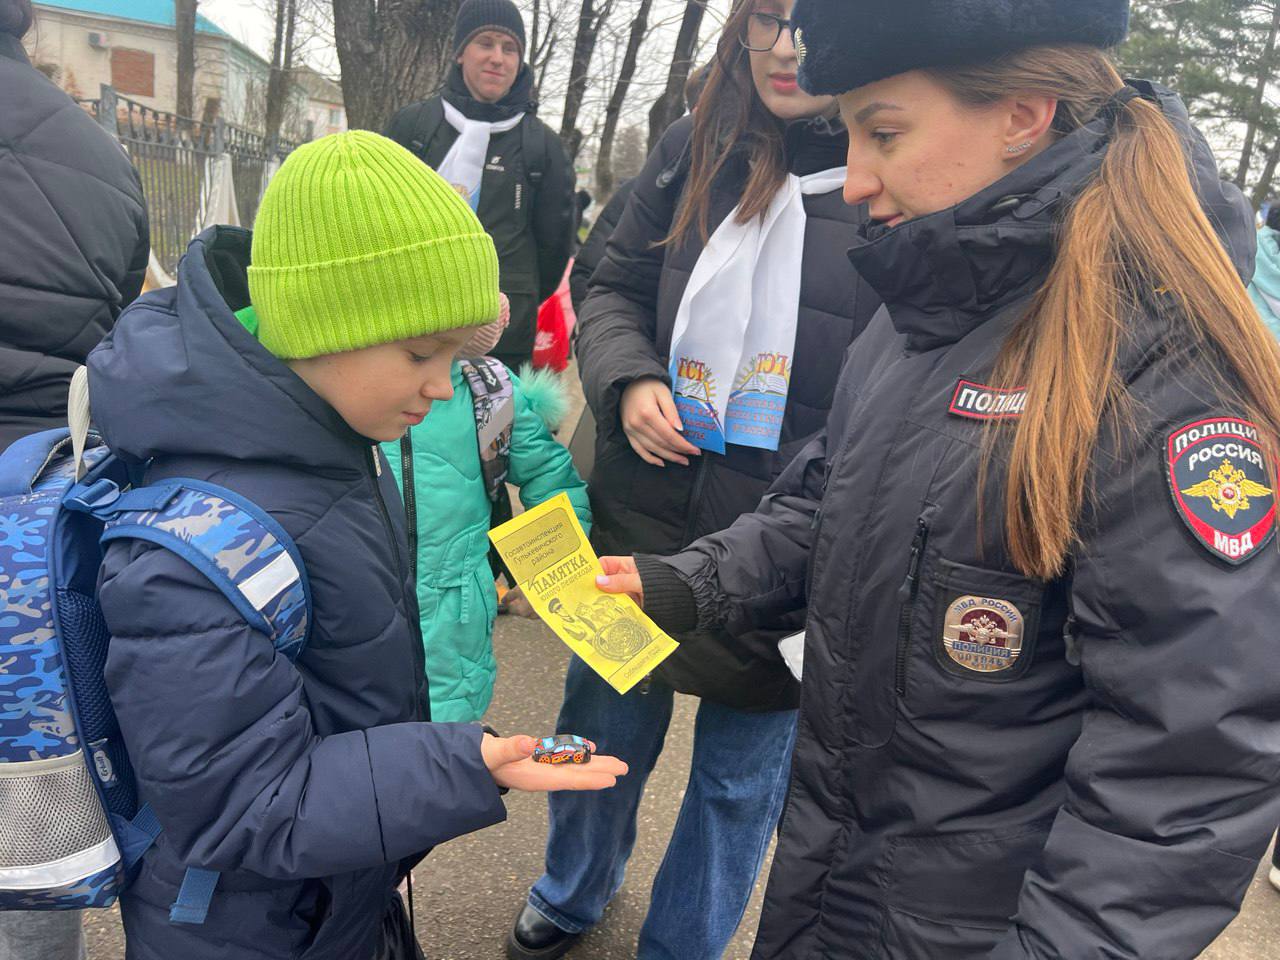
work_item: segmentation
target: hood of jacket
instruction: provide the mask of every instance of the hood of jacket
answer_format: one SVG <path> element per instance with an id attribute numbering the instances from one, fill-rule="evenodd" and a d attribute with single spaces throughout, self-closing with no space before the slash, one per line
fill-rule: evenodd
<path id="1" fill-rule="evenodd" d="M 232 314 L 249 303 L 247 273 L 252 233 L 241 228 L 213 227 L 194 238 L 178 268 L 178 286 L 146 295 L 124 312 L 113 331 L 89 357 L 91 403 L 95 421 L 114 452 L 139 462 L 158 456 L 211 456 L 243 461 L 267 461 L 319 471 L 363 470 L 367 450 L 374 443 L 350 428 L 338 413 L 278 358 L 269 353 Z"/>
<path id="2" fill-rule="evenodd" d="M 460 65 L 456 63 L 450 67 L 441 96 L 469 119 L 496 122 L 508 119 L 520 113 L 535 115 L 539 104 L 534 95 L 533 72 L 527 63 L 521 64 L 511 90 L 499 102 L 491 103 L 478 100 L 472 96 L 465 83 Z"/>
<path id="3" fill-rule="evenodd" d="M 896 329 L 907 336 L 911 348 L 923 350 L 955 342 L 1004 307 L 1033 292 L 1053 261 L 1057 227 L 1064 210 L 1100 168 L 1110 142 L 1115 113 L 1104 109 L 1098 116 L 1007 176 L 954 207 L 889 228 L 871 221 L 862 228 L 848 259 L 885 301 Z M 1127 84 L 1160 108 L 1185 143 L 1196 190 L 1204 210 L 1242 279 L 1247 283 L 1254 272 L 1256 238 L 1251 207 L 1237 187 L 1221 180 L 1215 159 L 1204 137 L 1192 125 L 1185 106 L 1175 93 L 1150 81 L 1130 80 Z"/>
<path id="4" fill-rule="evenodd" d="M 1257 265 L 1248 291 L 1261 317 L 1273 334 L 1280 336 L 1280 233 L 1265 226 L 1258 231 Z"/>

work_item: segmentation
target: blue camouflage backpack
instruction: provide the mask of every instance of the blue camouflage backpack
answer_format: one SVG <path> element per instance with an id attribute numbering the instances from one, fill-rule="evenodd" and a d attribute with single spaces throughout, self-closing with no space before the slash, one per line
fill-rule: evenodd
<path id="1" fill-rule="evenodd" d="M 253 627 L 267 636 L 280 654 L 294 660 L 305 648 L 311 619 L 310 591 L 298 549 L 279 524 L 256 505 L 229 490 L 194 479 L 174 478 L 143 485 L 141 469 L 113 456 L 100 439 L 88 433 L 87 387 L 83 367 L 72 386 L 71 426 L 22 438 L 0 454 L 0 811 L 0 910 L 47 910 L 107 907 L 114 903 L 162 828 L 149 805 L 139 803 L 134 777 L 103 675 L 110 639 L 95 591 L 105 543 L 121 539 L 144 540 L 178 554 L 206 575 Z M 217 880 L 217 872 L 189 868 L 169 917 L 174 922 L 203 923 Z"/>

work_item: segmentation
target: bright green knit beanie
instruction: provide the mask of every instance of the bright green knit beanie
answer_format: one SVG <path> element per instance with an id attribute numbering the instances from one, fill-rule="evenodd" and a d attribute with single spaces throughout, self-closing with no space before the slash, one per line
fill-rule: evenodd
<path id="1" fill-rule="evenodd" d="M 351 131 L 304 144 L 291 154 L 271 181 L 257 213 L 248 278 L 251 298 L 260 320 L 260 342 L 281 359 L 306 358 L 489 323 L 499 316 L 498 264 L 494 245 L 470 207 L 441 177 L 397 143 L 371 132 Z"/>

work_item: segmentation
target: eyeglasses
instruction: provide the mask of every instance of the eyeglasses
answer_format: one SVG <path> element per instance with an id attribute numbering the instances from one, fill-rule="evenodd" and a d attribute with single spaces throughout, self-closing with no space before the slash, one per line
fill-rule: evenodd
<path id="1" fill-rule="evenodd" d="M 765 13 L 751 13 L 748 19 L 743 35 L 740 39 L 741 45 L 750 52 L 769 52 L 774 48 L 782 34 L 783 28 L 792 28 L 792 20 Z"/>

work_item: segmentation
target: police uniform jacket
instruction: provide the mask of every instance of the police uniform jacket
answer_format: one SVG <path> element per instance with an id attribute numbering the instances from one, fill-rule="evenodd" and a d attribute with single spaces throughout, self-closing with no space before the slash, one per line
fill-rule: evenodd
<path id="1" fill-rule="evenodd" d="M 1197 956 L 1234 915 L 1280 815 L 1280 705 L 1275 682 L 1280 563 L 1272 536 L 1275 501 L 1253 433 L 1221 386 L 1229 374 L 1209 357 L 1171 347 L 1179 313 L 1158 290 L 1128 320 L 1118 365 L 1134 401 L 1118 430 L 1103 429 L 1091 470 L 1091 493 L 1067 574 L 1049 583 L 1020 574 L 1006 554 L 999 460 L 980 503 L 978 470 L 985 433 L 1006 431 L 1032 398 L 989 390 L 993 361 L 1012 323 L 1047 273 L 1061 211 L 1098 167 L 1108 144 L 1109 120 L 1098 118 L 960 206 L 889 229 L 871 226 L 849 256 L 887 303 L 847 357 L 826 433 L 793 462 L 757 511 L 666 562 L 640 557 L 647 606 L 670 626 L 695 607 L 702 623 L 757 624 L 808 603 L 803 693 L 792 781 L 754 959 L 1034 960 L 1184 960 Z M 1185 135 L 1205 209 L 1243 272 L 1252 266 L 1251 214 L 1234 189 L 1219 182 L 1212 158 L 1172 93 L 1142 84 Z"/>

